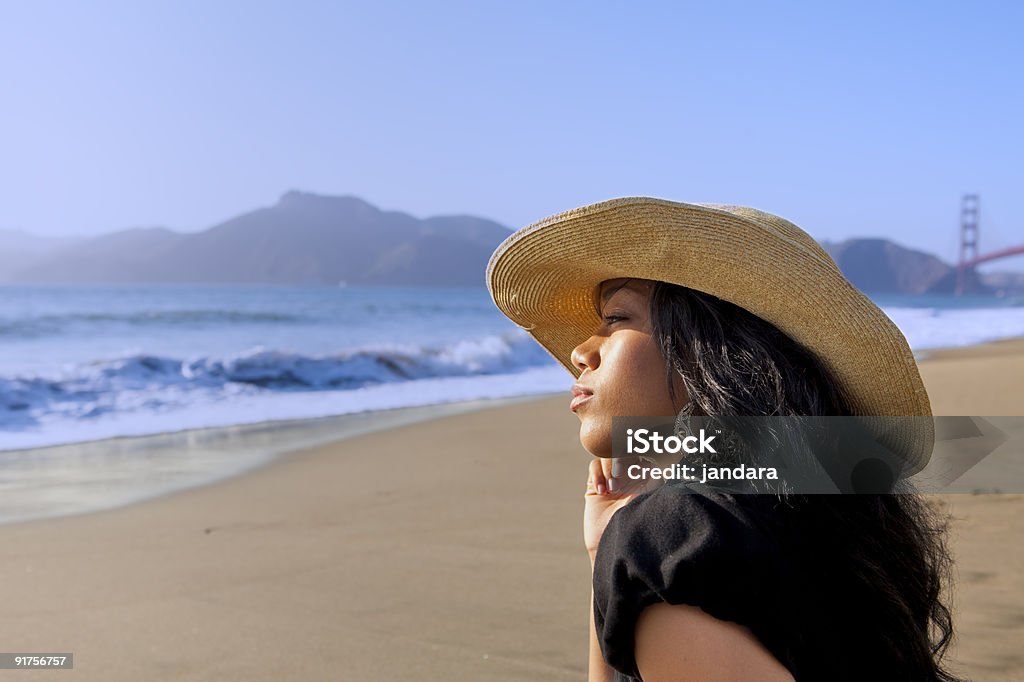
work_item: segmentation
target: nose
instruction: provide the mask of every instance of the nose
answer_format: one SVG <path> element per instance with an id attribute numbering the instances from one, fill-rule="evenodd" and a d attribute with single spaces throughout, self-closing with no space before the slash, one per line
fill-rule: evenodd
<path id="1" fill-rule="evenodd" d="M 587 369 L 594 370 L 597 368 L 600 362 L 599 345 L 599 340 L 597 336 L 592 336 L 574 348 L 571 354 L 571 363 L 582 372 Z"/>

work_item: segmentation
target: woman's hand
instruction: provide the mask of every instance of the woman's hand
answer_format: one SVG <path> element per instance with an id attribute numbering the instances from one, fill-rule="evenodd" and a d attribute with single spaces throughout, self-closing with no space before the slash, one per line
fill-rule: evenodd
<path id="1" fill-rule="evenodd" d="M 619 458 L 595 458 L 590 462 L 585 499 L 584 524 L 584 542 L 593 565 L 600 540 L 609 521 L 616 511 L 627 504 L 637 495 L 660 485 L 661 481 L 632 479 L 626 474 L 630 465 L 642 463 L 639 457 Z M 649 467 L 651 462 L 644 461 Z"/>

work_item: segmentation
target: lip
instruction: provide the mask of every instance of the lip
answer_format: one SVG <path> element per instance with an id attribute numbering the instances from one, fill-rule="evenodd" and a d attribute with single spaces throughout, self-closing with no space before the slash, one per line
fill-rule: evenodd
<path id="1" fill-rule="evenodd" d="M 574 412 L 584 403 L 593 397 L 593 391 L 577 384 L 572 387 L 571 392 L 573 397 L 570 404 L 569 409 Z"/>

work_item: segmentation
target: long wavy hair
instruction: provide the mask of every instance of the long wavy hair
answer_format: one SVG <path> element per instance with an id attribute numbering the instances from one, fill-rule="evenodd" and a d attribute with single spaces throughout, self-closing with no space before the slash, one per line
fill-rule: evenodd
<path id="1" fill-rule="evenodd" d="M 856 679 L 885 679 L 959 681 L 942 663 L 953 634 L 952 615 L 944 600 L 952 582 L 952 559 L 945 540 L 949 520 L 917 493 L 833 495 L 750 495 L 767 503 L 783 537 L 792 538 L 793 556 L 810 557 L 808 565 L 794 565 L 793 585 L 827 599 L 836 616 L 826 623 L 805 623 L 803 628 L 828 628 L 834 649 L 819 652 L 845 680 L 852 674 L 863 674 Z M 649 301 L 653 333 L 666 360 L 670 392 L 673 375 L 680 376 L 696 414 L 715 416 L 825 416 L 853 414 L 842 389 L 816 357 L 768 322 L 729 302 L 686 288 L 657 281 Z M 793 618 L 821 619 L 820 604 L 801 614 L 798 604 Z M 791 670 L 798 681 L 813 673 L 796 668 Z"/>

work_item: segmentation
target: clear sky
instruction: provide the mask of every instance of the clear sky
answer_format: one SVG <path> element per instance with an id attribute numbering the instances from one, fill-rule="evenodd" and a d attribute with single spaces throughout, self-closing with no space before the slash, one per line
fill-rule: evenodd
<path id="1" fill-rule="evenodd" d="M 360 196 L 381 207 L 421 216 L 470 212 L 515 227 L 591 201 L 632 194 L 751 205 L 784 215 L 821 239 L 882 235 L 954 259 L 961 193 L 981 193 L 982 250 L 1024 242 L 1024 219 L 1017 212 L 1024 154 L 1024 11 L 1022 3 L 712 2 L 273 2 L 231 1 L 0 1 L 0 226 L 46 235 L 89 235 L 135 226 L 163 225 L 181 231 L 198 231 L 244 211 L 272 204 L 288 189 Z"/>

